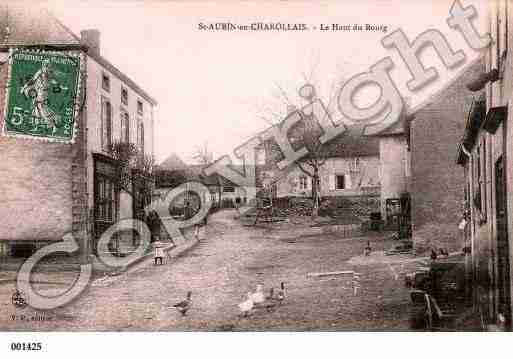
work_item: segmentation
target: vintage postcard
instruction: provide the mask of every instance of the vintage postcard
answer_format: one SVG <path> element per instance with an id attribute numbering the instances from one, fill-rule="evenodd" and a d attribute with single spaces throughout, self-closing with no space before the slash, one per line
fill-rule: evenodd
<path id="1" fill-rule="evenodd" d="M 407 2 L 396 0 L 322 1 L 1 1 L 0 14 L 0 330 L 10 335 L 7 352 L 45 351 L 45 340 L 16 340 L 16 335 L 61 332 L 276 332 L 507 332 L 512 330 L 513 186 L 513 128 L 508 109 L 513 93 L 513 54 L 508 48 L 513 38 L 513 4 L 508 0 L 448 0 Z"/>

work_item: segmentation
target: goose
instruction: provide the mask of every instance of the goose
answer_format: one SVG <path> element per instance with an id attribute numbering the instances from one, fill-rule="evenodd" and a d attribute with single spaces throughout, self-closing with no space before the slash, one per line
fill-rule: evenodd
<path id="1" fill-rule="evenodd" d="M 265 297 L 266 300 L 270 300 L 274 299 L 274 289 L 272 286 L 269 291 L 269 295 Z"/>
<path id="2" fill-rule="evenodd" d="M 241 312 L 240 314 L 244 317 L 247 317 L 251 310 L 253 309 L 254 305 L 254 304 L 251 291 L 250 293 L 249 291 L 247 294 L 247 300 L 238 304 L 238 306 Z"/>
<path id="3" fill-rule="evenodd" d="M 269 291 L 269 295 L 265 297 L 264 307 L 266 308 L 267 312 L 271 312 L 274 311 L 278 303 L 279 303 L 277 299 L 274 295 L 274 289 L 272 286 Z"/>
<path id="4" fill-rule="evenodd" d="M 372 249 L 370 245 L 370 241 L 367 241 L 367 244 L 365 248 L 364 249 L 364 254 L 365 256 L 369 256 L 371 253 Z"/>
<path id="5" fill-rule="evenodd" d="M 186 299 L 180 302 L 173 305 L 173 307 L 177 309 L 182 315 L 183 316 L 185 316 L 187 312 L 190 308 L 192 304 L 192 299 L 191 301 L 192 293 L 191 291 L 188 291 Z"/>
<path id="6" fill-rule="evenodd" d="M 284 282 L 281 282 L 280 286 L 280 290 L 277 293 L 276 299 L 280 305 L 282 305 L 281 304 L 285 298 L 286 295 L 285 290 L 285 286 Z"/>
<path id="7" fill-rule="evenodd" d="M 263 290 L 263 285 L 259 284 L 258 283 L 256 290 L 256 292 L 252 294 L 252 299 L 254 304 L 258 305 L 263 303 L 265 300 L 265 296 Z"/>

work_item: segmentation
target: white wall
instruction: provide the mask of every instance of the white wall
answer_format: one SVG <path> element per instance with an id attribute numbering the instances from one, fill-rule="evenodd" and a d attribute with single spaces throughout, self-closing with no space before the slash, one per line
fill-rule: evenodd
<path id="1" fill-rule="evenodd" d="M 101 106 L 102 96 L 110 101 L 112 109 L 112 142 L 119 141 L 121 137 L 121 114 L 123 109 L 129 113 L 130 121 L 130 142 L 137 144 L 137 130 L 138 118 L 141 118 L 144 124 L 144 145 L 145 153 L 149 155 L 153 155 L 154 146 L 153 141 L 153 110 L 152 105 L 141 96 L 102 66 L 92 58 L 88 56 L 87 61 L 87 116 L 88 130 L 87 145 L 89 154 L 96 152 L 108 155 L 101 147 Z M 89 207 L 92 208 L 93 204 L 94 190 L 93 161 L 92 156 L 88 156 L 88 179 Z M 132 215 L 132 201 L 129 195 L 125 193 L 120 199 L 120 218 L 129 217 Z M 110 91 L 105 91 L 102 87 L 102 78 L 104 72 L 110 79 Z M 128 105 L 121 104 L 121 85 L 128 90 Z M 143 116 L 137 114 L 137 100 L 143 102 Z"/>
<path id="2" fill-rule="evenodd" d="M 354 160 L 354 158 L 331 158 L 327 159 L 325 164 L 320 168 L 321 196 L 346 196 L 361 195 L 363 190 L 356 185 L 360 182 L 360 176 L 363 177 L 361 183 L 362 187 L 375 187 L 380 185 L 379 168 L 380 164 L 378 156 L 366 156 L 364 157 L 359 157 L 362 170 L 358 176 L 350 172 L 350 165 Z M 277 197 L 292 196 L 311 196 L 311 178 L 307 178 L 307 190 L 301 190 L 298 185 L 299 177 L 306 175 L 297 167 L 292 170 L 277 183 Z M 345 175 L 348 188 L 344 189 L 335 189 L 335 175 Z M 304 167 L 309 170 L 308 166 Z"/>
<path id="3" fill-rule="evenodd" d="M 381 196 L 382 214 L 385 218 L 385 200 L 388 198 L 398 198 L 402 192 L 407 191 L 406 178 L 407 147 L 405 138 L 401 136 L 380 137 L 380 160 Z"/>

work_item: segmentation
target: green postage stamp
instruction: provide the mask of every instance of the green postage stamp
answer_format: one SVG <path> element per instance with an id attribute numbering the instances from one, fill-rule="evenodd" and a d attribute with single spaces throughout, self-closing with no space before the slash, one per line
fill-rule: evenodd
<path id="1" fill-rule="evenodd" d="M 79 108 L 81 72 L 81 59 L 79 55 L 67 52 L 52 52 L 21 50 L 11 50 L 8 85 L 5 109 L 4 134 L 15 137 L 36 138 L 54 142 L 72 143 L 77 130 L 75 121 Z"/>

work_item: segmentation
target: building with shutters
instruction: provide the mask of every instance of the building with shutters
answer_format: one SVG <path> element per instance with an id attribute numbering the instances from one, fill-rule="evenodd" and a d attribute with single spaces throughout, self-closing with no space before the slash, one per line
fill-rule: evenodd
<path id="1" fill-rule="evenodd" d="M 372 194 L 379 195 L 381 184 L 381 167 L 379 153 L 379 142 L 375 139 L 346 135 L 342 135 L 333 142 L 328 144 L 329 148 L 326 152 L 326 161 L 320 168 L 320 192 L 322 197 L 337 196 L 343 196 L 352 197 Z M 312 188 L 312 178 L 306 174 L 297 166 L 293 166 L 291 169 L 287 170 L 279 180 L 275 182 L 275 189 L 276 197 L 294 197 L 299 196 L 310 197 Z"/>
<path id="2" fill-rule="evenodd" d="M 512 18 L 510 3 L 505 0 L 490 2 L 488 25 L 492 39 L 491 45 L 484 53 L 485 66 L 466 81 L 467 89 L 474 92 L 472 107 L 466 113 L 465 130 L 458 143 L 457 162 L 461 167 L 464 188 L 461 195 L 465 197 L 465 206 L 462 212 L 461 227 L 464 234 L 467 248 L 473 293 L 474 306 L 479 313 L 485 327 L 491 330 L 511 330 L 512 318 L 512 279 L 511 264 L 513 260 L 513 247 L 511 240 L 513 233 L 513 117 L 510 105 L 513 100 L 513 58 L 508 44 L 513 43 Z"/>

